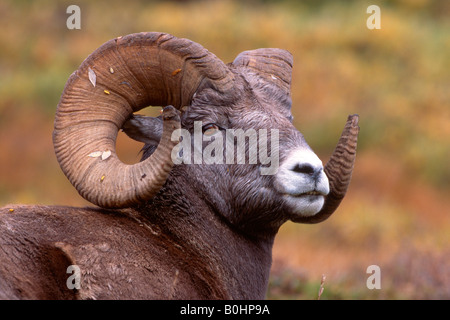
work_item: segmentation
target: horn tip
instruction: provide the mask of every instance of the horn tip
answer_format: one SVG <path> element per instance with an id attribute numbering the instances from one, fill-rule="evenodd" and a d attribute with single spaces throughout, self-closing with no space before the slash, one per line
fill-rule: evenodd
<path id="1" fill-rule="evenodd" d="M 163 120 L 173 120 L 180 121 L 180 118 L 179 113 L 176 109 L 176 108 L 171 105 L 167 105 L 169 106 L 164 107 L 162 111 L 163 111 L 162 117 L 163 115 Z"/>
<path id="2" fill-rule="evenodd" d="M 351 127 L 356 128 L 359 130 L 359 115 L 357 114 L 353 114 L 348 116 L 347 123 L 351 125 Z"/>
<path id="3" fill-rule="evenodd" d="M 348 116 L 348 121 L 352 121 L 352 124 L 357 125 L 358 125 L 359 119 L 359 115 L 357 114 L 353 114 Z"/>

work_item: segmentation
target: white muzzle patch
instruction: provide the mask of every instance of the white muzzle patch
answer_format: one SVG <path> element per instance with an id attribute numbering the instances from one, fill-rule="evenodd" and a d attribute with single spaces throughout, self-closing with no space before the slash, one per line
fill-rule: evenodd
<path id="1" fill-rule="evenodd" d="M 278 172 L 275 177 L 275 189 L 282 194 L 287 204 L 294 213 L 305 217 L 314 215 L 320 211 L 324 203 L 325 197 L 329 192 L 329 180 L 324 172 L 322 163 L 315 153 L 308 148 L 298 148 L 291 152 L 279 168 Z"/>

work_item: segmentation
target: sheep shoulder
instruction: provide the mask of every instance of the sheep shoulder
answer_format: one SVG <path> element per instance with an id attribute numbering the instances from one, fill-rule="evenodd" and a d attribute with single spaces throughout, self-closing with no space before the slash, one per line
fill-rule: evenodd
<path id="1" fill-rule="evenodd" d="M 192 273 L 192 258 L 183 246 L 149 222 L 142 219 L 134 209 L 114 210 L 107 210 L 95 208 L 79 208 L 55 206 L 7 206 L 0 209 L 0 279 L 0 299 L 9 299 L 13 297 L 20 299 L 143 299 L 200 298 L 204 297 L 217 298 L 226 298 L 226 294 L 215 285 L 216 280 L 212 274 L 199 268 L 197 273 Z"/>

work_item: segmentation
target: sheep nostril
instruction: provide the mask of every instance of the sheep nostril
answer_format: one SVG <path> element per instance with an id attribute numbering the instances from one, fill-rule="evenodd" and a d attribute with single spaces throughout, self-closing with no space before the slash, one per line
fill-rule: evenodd
<path id="1" fill-rule="evenodd" d="M 311 175 L 315 174 L 316 170 L 312 165 L 308 164 L 296 164 L 291 170 L 297 173 L 301 173 Z"/>

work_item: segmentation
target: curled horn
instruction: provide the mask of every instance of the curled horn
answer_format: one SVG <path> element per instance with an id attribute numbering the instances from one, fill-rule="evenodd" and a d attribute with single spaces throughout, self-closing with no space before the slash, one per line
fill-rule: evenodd
<path id="1" fill-rule="evenodd" d="M 133 112 L 152 105 L 161 106 L 172 105 L 177 109 L 189 104 L 195 92 L 202 88 L 211 87 L 220 92 L 225 92 L 232 87 L 234 78 L 226 65 L 214 55 L 198 44 L 186 39 L 179 39 L 168 34 L 151 32 L 133 34 L 108 41 L 92 53 L 70 77 L 67 82 L 58 105 L 54 124 L 53 141 L 57 159 L 64 173 L 80 194 L 85 199 L 99 206 L 109 208 L 124 207 L 137 204 L 150 198 L 157 193 L 164 183 L 172 167 L 171 151 L 176 142 L 170 141 L 173 130 L 180 127 L 179 113 L 171 106 L 165 108 L 163 113 L 164 127 L 161 141 L 153 155 L 141 163 L 130 165 L 125 164 L 119 160 L 115 151 L 115 144 L 118 131 Z"/>

